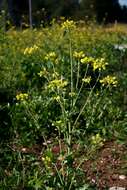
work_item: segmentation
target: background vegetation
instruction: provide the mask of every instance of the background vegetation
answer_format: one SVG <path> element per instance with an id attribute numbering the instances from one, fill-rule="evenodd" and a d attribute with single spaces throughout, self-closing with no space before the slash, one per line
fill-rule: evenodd
<path id="1" fill-rule="evenodd" d="M 99 23 L 112 23 L 116 21 L 117 22 L 127 22 L 127 7 L 125 6 L 120 6 L 119 1 L 117 0 L 112 0 L 108 1 L 104 0 L 88 0 L 90 1 L 84 0 L 51 0 L 53 1 L 47 0 L 39 0 L 35 1 L 31 0 L 26 1 L 24 0 L 0 0 L 0 10 L 4 10 L 5 12 L 5 20 L 7 20 L 6 26 L 8 29 L 9 25 L 8 20 L 12 22 L 16 27 L 21 27 L 21 25 L 24 27 L 29 24 L 30 17 L 30 11 L 32 14 L 32 19 L 31 17 L 32 23 L 30 23 L 34 26 L 38 26 L 43 25 L 44 27 L 46 23 L 50 24 L 51 19 L 56 18 L 58 21 L 60 16 L 66 17 L 67 18 L 71 18 L 74 20 L 87 20 L 85 21 L 92 20 L 96 21 Z"/>

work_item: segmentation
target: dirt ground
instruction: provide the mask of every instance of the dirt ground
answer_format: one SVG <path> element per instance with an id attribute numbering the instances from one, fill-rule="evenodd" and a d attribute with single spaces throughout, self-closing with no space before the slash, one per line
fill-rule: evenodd
<path id="1" fill-rule="evenodd" d="M 103 190 L 107 187 L 114 187 L 112 186 L 119 187 L 123 187 L 127 189 L 127 148 L 125 145 L 121 145 L 114 142 L 115 141 L 109 141 L 111 142 L 106 142 L 102 148 L 97 154 L 95 159 L 86 161 L 83 165 L 84 170 L 85 170 L 88 181 L 92 184 L 96 184 L 99 190 Z"/>

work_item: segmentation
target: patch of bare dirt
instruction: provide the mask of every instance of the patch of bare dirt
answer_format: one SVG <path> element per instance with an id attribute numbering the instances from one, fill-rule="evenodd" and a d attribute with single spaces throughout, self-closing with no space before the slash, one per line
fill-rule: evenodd
<path id="1" fill-rule="evenodd" d="M 83 167 L 87 177 L 88 181 L 90 181 L 90 183 L 95 184 L 98 188 L 99 190 L 103 190 L 108 187 L 108 188 L 111 187 L 115 186 L 118 187 L 123 187 L 127 189 L 127 150 L 126 146 L 115 143 L 116 142 L 106 142 L 103 147 L 97 154 L 95 159 L 86 161 L 84 162 L 82 167 Z"/>

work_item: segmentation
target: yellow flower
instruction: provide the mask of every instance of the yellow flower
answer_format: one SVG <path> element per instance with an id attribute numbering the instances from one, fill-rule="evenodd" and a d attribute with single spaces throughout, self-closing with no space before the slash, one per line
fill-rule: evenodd
<path id="1" fill-rule="evenodd" d="M 42 156 L 42 160 L 44 163 L 46 168 L 49 169 L 50 169 L 50 164 L 51 166 L 52 161 L 51 157 L 47 156 L 43 157 Z"/>
<path id="2" fill-rule="evenodd" d="M 50 52 L 45 56 L 45 60 L 53 59 L 57 57 L 55 52 Z"/>
<path id="3" fill-rule="evenodd" d="M 85 57 L 85 55 L 83 51 L 77 52 L 75 50 L 74 55 L 73 53 L 74 58 L 79 59 L 81 59 Z"/>
<path id="4" fill-rule="evenodd" d="M 51 61 L 57 64 L 58 63 L 57 54 L 54 52 L 49 52 L 45 57 L 46 62 L 47 61 Z"/>
<path id="5" fill-rule="evenodd" d="M 97 134 L 94 136 L 92 136 L 91 141 L 92 145 L 96 145 L 103 146 L 103 141 L 105 141 L 105 139 L 104 139 L 99 135 L 101 134 Z"/>
<path id="6" fill-rule="evenodd" d="M 16 94 L 16 99 L 19 101 L 23 101 L 28 99 L 28 94 L 26 93 L 21 93 L 17 95 Z"/>
<path id="7" fill-rule="evenodd" d="M 60 88 L 65 88 L 63 87 L 67 86 L 68 82 L 66 81 L 61 80 L 57 79 L 54 79 L 56 80 L 53 80 L 49 83 L 48 88 L 50 89 L 54 89 L 55 87 Z"/>
<path id="8" fill-rule="evenodd" d="M 107 64 L 108 65 L 107 61 L 106 63 L 104 58 L 99 58 L 101 59 L 95 59 L 93 62 L 93 69 L 94 71 L 98 69 L 99 71 L 107 69 L 106 68 Z"/>
<path id="9" fill-rule="evenodd" d="M 29 47 L 25 48 L 24 53 L 24 55 L 30 55 L 34 52 L 37 52 L 35 51 L 39 49 L 40 48 L 36 45 L 32 46 L 34 47 Z"/>
<path id="10" fill-rule="evenodd" d="M 60 100 L 60 96 L 57 96 L 53 97 L 54 100 L 59 101 Z"/>
<path id="11" fill-rule="evenodd" d="M 44 77 L 47 76 L 48 72 L 45 68 L 43 70 L 38 73 L 38 74 L 40 77 Z"/>
<path id="12" fill-rule="evenodd" d="M 54 72 L 52 75 L 53 78 L 55 78 L 59 76 L 59 73 L 58 72 Z"/>
<path id="13" fill-rule="evenodd" d="M 114 77 L 112 76 L 108 76 L 110 75 L 107 76 L 100 80 L 100 83 L 102 83 L 102 86 L 108 85 L 109 87 L 111 85 L 115 87 L 117 86 L 118 82 L 115 76 Z"/>
<path id="14" fill-rule="evenodd" d="M 80 60 L 81 62 L 81 63 L 85 64 L 89 64 L 93 63 L 94 59 L 95 58 L 89 57 L 85 56 L 87 57 L 85 57 Z"/>
<path id="15" fill-rule="evenodd" d="M 87 64 L 91 64 L 93 68 L 94 71 L 98 69 L 99 71 L 107 69 L 106 68 L 107 64 L 108 65 L 107 61 L 106 63 L 104 58 L 96 59 L 95 59 L 91 57 L 86 57 L 88 56 L 85 57 L 80 60 L 82 62 L 80 63 Z"/>
<path id="16" fill-rule="evenodd" d="M 69 30 L 76 28 L 76 25 L 74 21 L 72 20 L 66 20 L 66 21 L 62 23 L 62 29 Z"/>
<path id="17" fill-rule="evenodd" d="M 45 161 L 50 163 L 51 162 L 51 158 L 47 156 L 45 157 Z"/>
<path id="18" fill-rule="evenodd" d="M 82 81 L 89 84 L 91 80 L 91 76 L 90 76 L 86 78 L 81 79 L 83 80 Z"/>

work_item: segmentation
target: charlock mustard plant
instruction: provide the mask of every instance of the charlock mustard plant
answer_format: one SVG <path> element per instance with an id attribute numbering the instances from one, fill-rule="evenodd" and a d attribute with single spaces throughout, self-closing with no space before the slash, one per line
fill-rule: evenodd
<path id="1" fill-rule="evenodd" d="M 47 87 L 45 88 L 54 92 L 52 95 L 53 100 L 57 101 L 59 104 L 61 108 L 61 119 L 57 120 L 52 123 L 52 126 L 56 126 L 58 131 L 59 131 L 59 138 L 63 133 L 64 135 L 64 140 L 67 145 L 67 154 L 65 158 L 64 159 L 70 155 L 72 150 L 71 151 L 71 146 L 74 132 L 81 115 L 86 107 L 89 101 L 92 96 L 93 90 L 95 89 L 98 82 L 102 83 L 106 81 L 100 81 L 100 73 L 98 76 L 93 87 L 90 89 L 88 97 L 87 97 L 85 102 L 81 107 L 77 117 L 74 122 L 72 121 L 70 116 L 73 114 L 73 110 L 76 105 L 78 99 L 83 88 L 84 88 L 84 84 L 90 84 L 92 77 L 88 75 L 88 71 L 89 67 L 86 67 L 87 69 L 85 73 L 84 72 L 84 77 L 82 78 L 80 86 L 76 84 L 74 87 L 74 81 L 71 81 L 75 79 L 71 76 L 69 81 L 64 79 L 64 80 L 59 79 L 59 74 L 58 76 L 54 75 L 56 76 L 55 80 L 48 80 Z M 72 58 L 71 59 L 71 60 L 76 59 L 78 63 L 78 64 L 87 65 L 91 64 L 94 72 L 97 70 L 101 72 L 106 69 L 107 64 L 104 59 L 95 59 L 87 56 L 85 60 L 85 55 L 82 51 L 81 53 L 74 53 Z M 61 170 L 58 170 L 57 165 L 58 164 L 53 163 L 58 174 L 60 179 L 61 183 L 64 183 L 65 177 L 65 173 L 64 169 L 65 165 L 66 162 L 61 162 L 62 166 L 61 165 Z M 92 137 L 92 142 L 93 146 L 101 146 L 102 144 L 102 139 L 98 134 L 94 137 Z M 66 96 L 67 98 L 71 100 L 69 104 L 69 109 L 67 108 L 65 103 L 67 100 Z M 71 83 L 73 82 L 73 90 L 71 89 L 71 93 L 69 90 L 68 92 L 69 85 L 72 89 Z M 73 63 L 71 67 L 72 70 L 71 73 L 73 77 Z M 117 83 L 115 82 L 114 82 L 110 80 L 110 83 L 115 84 Z M 80 77 L 80 73 L 78 73 L 77 77 Z M 70 175 L 69 174 L 66 170 L 66 175 Z M 76 175 L 74 174 L 72 178 Z M 73 184 L 70 184 L 70 188 L 71 186 Z M 62 152 L 62 149 L 59 150 Z M 54 54 L 55 56 L 56 58 L 56 54 Z M 59 140 L 59 144 L 61 143 Z M 54 67 L 55 69 L 55 64 Z M 78 72 L 80 71 L 79 69 Z"/>
<path id="2" fill-rule="evenodd" d="M 72 20 L 65 20 L 67 21 L 63 22 L 61 28 L 64 30 L 72 30 L 76 28 L 76 23 Z"/>
<path id="3" fill-rule="evenodd" d="M 29 95 L 26 93 L 21 93 L 16 95 L 16 99 L 19 101 L 23 101 L 28 99 Z"/>
<path id="4" fill-rule="evenodd" d="M 101 73 L 105 70 L 108 63 L 102 58 L 97 59 L 92 57 L 87 56 L 83 51 L 74 51 L 72 43 L 71 30 L 73 30 L 76 26 L 74 22 L 68 20 L 62 24 L 61 29 L 66 30 L 66 34 L 69 39 L 69 55 L 70 71 L 69 73 L 70 75 L 67 79 L 66 74 L 64 77 L 64 73 L 66 70 L 62 73 L 60 69 L 58 69 L 59 65 L 55 63 L 62 61 L 58 57 L 57 52 L 51 51 L 45 55 L 44 59 L 45 65 L 40 71 L 37 75 L 40 77 L 44 77 L 47 79 L 44 90 L 50 98 L 49 98 L 56 106 L 56 102 L 60 105 L 60 109 L 59 114 L 54 120 L 51 120 L 52 124 L 52 127 L 56 127 L 58 132 L 58 138 L 60 148 L 60 152 L 58 158 L 59 161 L 61 161 L 61 168 L 59 171 L 58 165 L 54 161 L 50 155 L 43 156 L 42 160 L 47 170 L 51 173 L 52 171 L 52 167 L 55 168 L 61 182 L 62 187 L 65 187 L 67 182 L 67 178 L 70 178 L 70 167 L 68 163 L 68 158 L 72 157 L 72 149 L 73 137 L 75 134 L 75 130 L 78 126 L 78 123 L 82 114 L 90 101 L 91 98 L 98 83 L 102 84 L 102 86 L 109 85 L 116 86 L 117 82 L 116 78 L 112 78 L 108 76 L 100 80 Z M 97 134 L 97 135 L 93 136 L 91 140 L 94 145 L 102 145 L 102 140 L 101 136 Z M 26 55 L 30 55 L 39 49 L 35 46 L 25 49 L 24 54 Z M 94 85 L 88 89 L 84 87 L 91 84 L 92 78 L 92 73 L 96 72 L 96 71 L 100 72 L 94 82 Z M 20 94 L 16 96 L 16 100 L 26 100 L 28 97 L 28 95 L 24 93 L 25 94 Z M 66 153 L 62 154 L 61 136 L 64 136 L 63 139 L 64 142 L 67 147 Z M 74 182 L 75 177 L 76 173 L 74 172 L 71 176 L 72 179 L 69 185 L 68 189 L 70 190 Z M 75 75 L 74 68 L 74 62 L 76 63 L 77 68 L 77 72 Z M 37 119 L 30 115 L 30 116 L 34 118 L 35 124 L 39 128 Z M 79 104 L 80 106 L 77 106 L 79 99 L 83 99 L 82 103 Z M 78 112 L 75 117 L 75 111 L 77 107 L 78 107 Z M 89 73 L 89 68 L 92 69 Z M 76 77 L 76 82 L 74 81 Z M 81 97 L 81 93 L 83 94 Z"/>
<path id="5" fill-rule="evenodd" d="M 59 145 L 61 148 L 61 140 L 60 140 L 62 133 L 64 136 L 64 141 L 67 146 L 67 150 L 66 157 L 64 154 L 64 158 L 61 163 L 62 164 L 61 168 L 61 172 L 57 167 L 57 164 L 53 163 L 58 174 L 62 185 L 68 175 L 69 178 L 69 173 L 67 169 L 66 171 L 66 178 L 65 176 L 65 171 L 63 170 L 64 166 L 65 168 L 66 158 L 71 155 L 72 151 L 71 147 L 74 133 L 81 116 L 91 98 L 93 93 L 94 93 L 94 90 L 99 82 L 103 85 L 105 84 L 109 84 L 109 80 L 110 80 L 110 84 L 116 85 L 117 83 L 112 79 L 108 77 L 104 79 L 100 80 L 101 72 L 103 72 L 108 64 L 105 60 L 104 58 L 95 58 L 86 56 L 86 54 L 82 51 L 74 51 L 73 53 L 71 34 L 71 29 L 72 31 L 75 27 L 75 23 L 72 21 L 67 20 L 67 21 L 62 24 L 62 30 L 66 30 L 69 40 L 70 72 L 70 78 L 69 76 L 67 80 L 64 76 L 60 80 L 59 75 L 61 75 L 61 70 L 58 75 L 55 74 L 57 69 L 58 65 L 55 64 L 56 60 L 58 60 L 58 55 L 54 52 L 49 52 L 45 57 L 45 61 L 50 61 L 52 64 L 52 70 L 49 70 L 53 72 L 49 78 L 47 78 L 46 90 L 48 90 L 52 91 L 51 96 L 53 101 L 58 103 L 60 105 L 61 111 L 61 115 L 54 121 L 52 121 L 52 126 L 55 126 L 57 128 L 59 136 Z M 88 72 L 90 67 L 90 70 L 92 67 L 92 71 L 93 73 L 97 71 L 100 72 L 94 82 L 94 84 L 88 91 L 86 99 L 85 97 L 85 102 L 81 106 L 77 115 L 75 119 L 74 120 L 70 117 L 75 113 L 75 107 L 76 107 L 80 97 L 82 90 L 84 91 L 85 85 L 89 84 L 90 85 L 92 79 L 92 75 Z M 94 145 L 102 145 L 102 138 L 97 134 L 96 136 L 92 137 L 92 140 L 91 140 Z M 74 71 L 74 60 L 77 64 L 76 83 L 74 81 L 75 74 Z M 46 75 L 47 72 L 49 72 L 48 70 L 40 71 L 39 76 Z M 69 189 L 71 189 L 75 176 L 75 172 L 72 177 L 72 183 L 70 183 Z M 82 78 L 80 72 L 84 72 L 80 69 L 84 67 L 86 70 L 84 74 Z M 60 155 L 62 155 L 62 150 L 60 147 Z"/>

